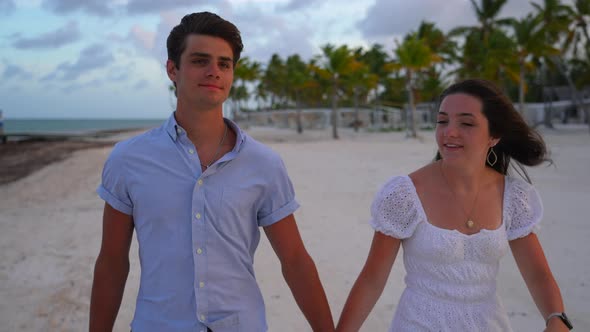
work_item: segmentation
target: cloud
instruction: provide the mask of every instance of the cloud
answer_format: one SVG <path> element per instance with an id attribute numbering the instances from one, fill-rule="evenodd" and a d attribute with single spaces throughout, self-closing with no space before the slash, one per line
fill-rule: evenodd
<path id="1" fill-rule="evenodd" d="M 167 11 L 179 8 L 195 8 L 200 6 L 209 5 L 216 2 L 225 2 L 223 1 L 192 0 L 170 0 L 166 1 L 158 0 L 130 0 L 127 5 L 126 9 L 129 14 L 135 14 L 158 13 L 162 11 Z"/>
<path id="2" fill-rule="evenodd" d="M 64 26 L 53 31 L 39 35 L 40 36 L 29 38 L 19 38 L 14 41 L 13 46 L 19 49 L 37 49 L 56 48 L 78 41 L 81 36 L 77 22 L 71 21 Z"/>
<path id="3" fill-rule="evenodd" d="M 305 25 L 298 24 L 286 17 L 266 13 L 255 7 L 251 7 L 242 11 L 237 15 L 231 19 L 241 31 L 244 47 L 243 55 L 251 57 L 255 60 L 264 62 L 268 61 L 272 54 L 276 53 L 284 57 L 297 53 L 304 58 L 311 57 L 314 49 L 311 42 L 313 36 L 314 30 Z M 251 22 L 256 22 L 256 24 L 251 24 Z"/>
<path id="4" fill-rule="evenodd" d="M 62 63 L 51 73 L 40 79 L 43 81 L 47 81 L 57 79 L 68 81 L 75 80 L 82 75 L 97 69 L 105 67 L 114 62 L 114 58 L 110 51 L 103 45 L 98 44 L 94 44 L 82 50 L 78 59 L 74 64 L 67 62 Z"/>
<path id="5" fill-rule="evenodd" d="M 461 0 L 448 0 L 444 1 L 436 0 L 378 0 L 368 9 L 366 16 L 356 24 L 365 38 L 376 38 L 397 35 L 403 35 L 412 30 L 416 30 L 422 20 L 435 22 L 438 28 L 446 32 L 453 28 L 460 26 L 471 26 L 477 24 L 476 16 L 472 5 L 469 1 Z M 499 18 L 524 16 L 527 12 L 532 12 L 533 8 L 528 1 L 508 1 L 500 13 Z"/>
<path id="6" fill-rule="evenodd" d="M 290 11 L 295 11 L 304 9 L 311 6 L 312 5 L 318 1 L 316 0 L 290 0 L 288 3 L 282 6 L 278 7 L 279 10 Z"/>
<path id="7" fill-rule="evenodd" d="M 6 64 L 1 76 L 3 80 L 13 79 L 17 78 L 26 79 L 31 79 L 33 76 L 33 74 L 19 66 L 12 64 Z"/>
<path id="8" fill-rule="evenodd" d="M 242 8 L 234 13 L 233 8 L 227 4 L 219 13 L 221 17 L 233 23 L 240 29 L 245 46 L 243 56 L 248 56 L 257 61 L 266 62 L 274 52 L 284 57 L 297 53 L 304 58 L 311 57 L 314 49 L 311 39 L 315 31 L 306 25 L 302 26 L 287 17 L 264 11 L 257 6 L 251 5 Z M 108 36 L 112 40 L 123 42 L 131 40 L 136 49 L 153 58 L 160 64 L 164 64 L 167 58 L 166 40 L 172 28 L 177 25 L 186 13 L 178 11 L 166 11 L 160 13 L 160 21 L 153 32 L 138 25 L 133 26 L 126 37 L 113 35 Z"/>
<path id="9" fill-rule="evenodd" d="M 139 90 L 147 88 L 149 86 L 149 82 L 145 79 L 144 79 L 137 81 L 135 85 L 133 87 L 134 90 Z"/>
<path id="10" fill-rule="evenodd" d="M 11 0 L 0 0 L 0 16 L 3 15 L 7 15 L 12 13 L 16 8 L 15 2 Z"/>
<path id="11" fill-rule="evenodd" d="M 77 91 L 83 89 L 89 88 L 96 89 L 101 87 L 104 85 L 104 81 L 100 79 L 94 79 L 92 80 L 87 82 L 81 83 L 72 83 L 67 85 L 62 88 L 61 87 L 61 91 L 67 94 L 69 94 Z"/>
<path id="12" fill-rule="evenodd" d="M 76 11 L 80 11 L 99 16 L 112 16 L 115 12 L 114 0 L 44 0 L 42 4 L 43 7 L 57 14 L 68 14 Z"/>
<path id="13" fill-rule="evenodd" d="M 448 0 L 444 1 L 436 0 L 414 0 L 410 1 L 402 0 L 377 0 L 372 7 L 368 9 L 366 17 L 359 22 L 357 25 L 365 38 L 399 35 L 404 34 L 411 30 L 416 30 L 422 20 L 436 21 L 438 27 L 446 31 L 451 28 L 459 25 L 472 24 L 475 22 L 475 15 L 472 13 L 471 4 L 466 1 L 460 0 Z"/>
<path id="14" fill-rule="evenodd" d="M 156 33 L 144 29 L 140 26 L 134 25 L 131 29 L 129 33 L 129 38 L 141 48 L 148 50 L 153 50 L 155 45 L 155 41 Z"/>
<path id="15" fill-rule="evenodd" d="M 165 63 L 168 57 L 167 54 L 166 41 L 169 34 L 173 27 L 179 24 L 180 21 L 184 14 L 177 12 L 165 12 L 160 14 L 160 21 L 157 26 L 154 34 L 154 38 L 153 49 L 148 50 L 153 58 L 157 60 L 161 64 Z"/>

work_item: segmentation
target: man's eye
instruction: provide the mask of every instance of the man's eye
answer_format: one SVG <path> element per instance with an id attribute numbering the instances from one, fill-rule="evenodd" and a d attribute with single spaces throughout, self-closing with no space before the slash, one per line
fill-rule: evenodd
<path id="1" fill-rule="evenodd" d="M 231 65 L 230 64 L 226 62 L 223 62 L 219 64 L 220 68 L 225 69 L 230 69 L 231 67 Z"/>
<path id="2" fill-rule="evenodd" d="M 449 121 L 443 120 L 439 120 L 438 119 L 437 124 L 444 124 L 448 122 Z"/>
<path id="3" fill-rule="evenodd" d="M 470 123 L 462 123 L 463 126 L 473 127 L 474 125 Z"/>
<path id="4" fill-rule="evenodd" d="M 192 61 L 195 64 L 202 65 L 206 65 L 208 63 L 208 59 L 196 59 Z"/>

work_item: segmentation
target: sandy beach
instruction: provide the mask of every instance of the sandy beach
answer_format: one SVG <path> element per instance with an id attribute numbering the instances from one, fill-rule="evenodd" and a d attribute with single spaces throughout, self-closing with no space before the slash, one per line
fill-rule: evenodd
<path id="1" fill-rule="evenodd" d="M 87 331 L 90 292 L 94 264 L 100 245 L 103 201 L 95 194 L 104 161 L 112 149 L 108 146 L 76 151 L 66 159 L 53 163 L 23 178 L 0 186 L 0 331 Z M 297 211 L 296 216 L 305 243 L 317 266 L 328 296 L 334 317 L 338 318 L 349 291 L 366 258 L 373 232 L 368 223 L 370 202 L 381 184 L 394 175 L 406 174 L 431 160 L 435 150 L 433 131 L 421 132 L 421 140 L 407 140 L 402 133 L 355 133 L 350 130 L 341 130 L 341 140 L 335 141 L 330 138 L 330 131 L 307 131 L 302 136 L 290 130 L 253 127 L 247 130 L 254 137 L 268 144 L 283 157 L 302 207 Z M 528 172 L 543 198 L 545 213 L 539 237 L 550 265 L 561 288 L 568 313 L 577 331 L 590 331 L 590 217 L 590 136 L 586 126 L 541 130 L 552 153 L 554 165 L 531 168 Z M 256 274 L 264 295 L 270 332 L 310 331 L 282 277 L 278 260 L 263 235 L 254 263 Z M 542 331 L 544 324 L 512 258 L 509 254 L 502 262 L 498 284 L 500 294 L 515 331 Z M 362 331 L 387 331 L 403 286 L 404 269 L 400 254 L 381 298 L 364 325 Z M 134 310 L 139 278 L 137 243 L 134 238 L 131 254 L 131 269 L 115 331 L 128 331 Z"/>

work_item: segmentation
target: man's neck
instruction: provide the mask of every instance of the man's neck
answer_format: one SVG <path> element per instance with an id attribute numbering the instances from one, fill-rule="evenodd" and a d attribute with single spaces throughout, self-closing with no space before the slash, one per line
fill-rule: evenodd
<path id="1" fill-rule="evenodd" d="M 202 110 L 182 108 L 179 104 L 175 114 L 176 121 L 187 133 L 188 137 L 193 143 L 197 149 L 201 146 L 219 142 L 221 135 L 223 135 L 224 127 L 225 126 L 221 107 L 216 109 Z"/>

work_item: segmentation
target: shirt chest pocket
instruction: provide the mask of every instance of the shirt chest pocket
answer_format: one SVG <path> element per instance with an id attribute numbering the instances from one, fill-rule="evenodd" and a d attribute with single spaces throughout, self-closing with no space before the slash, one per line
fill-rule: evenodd
<path id="1" fill-rule="evenodd" d="M 253 230 L 258 227 L 258 212 L 259 208 L 258 199 L 260 194 L 256 187 L 225 187 L 222 193 L 219 206 L 220 206 L 219 212 L 220 222 L 218 225 L 223 232 L 230 235 L 242 235 L 251 234 Z"/>

